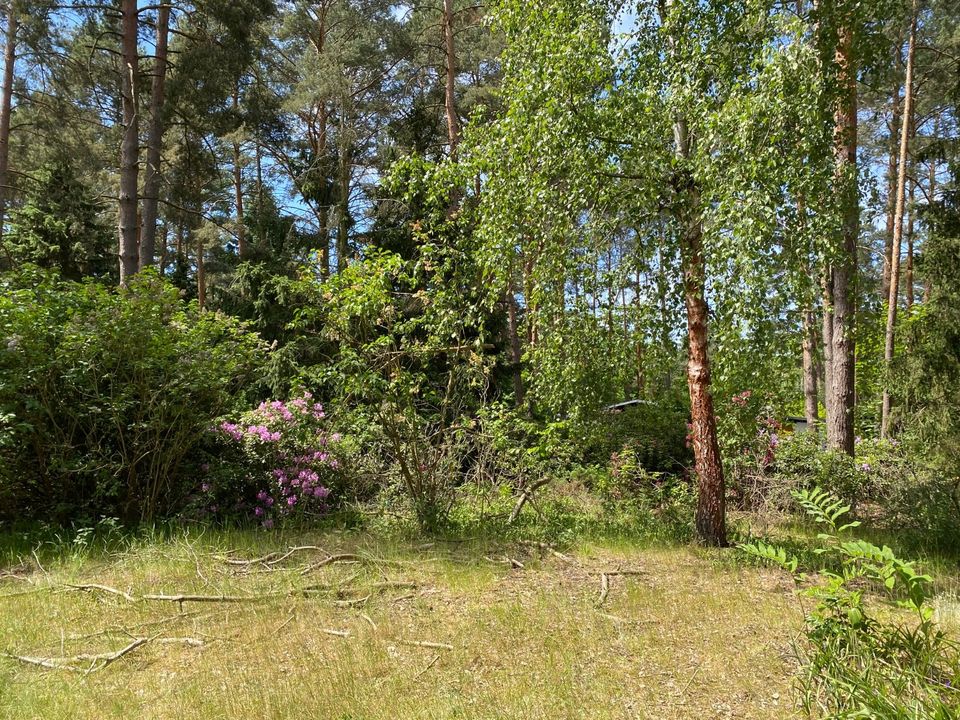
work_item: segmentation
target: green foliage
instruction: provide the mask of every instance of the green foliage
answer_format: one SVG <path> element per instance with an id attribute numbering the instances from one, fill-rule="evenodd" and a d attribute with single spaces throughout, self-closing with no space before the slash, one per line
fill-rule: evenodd
<path id="1" fill-rule="evenodd" d="M 0 355 L 0 412 L 6 418 L 5 431 L 13 438 L 0 451 L 0 486 L 17 501 L 4 507 L 5 515 L 62 521 L 79 518 L 118 517 L 127 522 L 148 521 L 170 515 L 182 504 L 194 481 L 185 462 L 216 418 L 242 404 L 265 354 L 261 342 L 235 321 L 180 302 L 177 290 L 151 273 L 143 273 L 127 288 L 115 292 L 94 284 L 74 284 L 31 270 L 3 278 L 4 293 L 0 300 L 0 336 L 6 339 Z"/>
<path id="2" fill-rule="evenodd" d="M 9 230 L 4 235 L 3 250 L 7 257 L 0 257 L 0 267 L 9 262 L 17 266 L 29 263 L 48 269 L 55 269 L 66 279 L 79 281 L 84 278 L 98 278 L 106 281 L 115 280 L 117 266 L 114 248 L 115 237 L 102 218 L 104 207 L 88 186 L 81 181 L 73 165 L 64 159 L 60 159 L 41 169 L 29 187 L 22 204 L 11 213 Z"/>
<path id="3" fill-rule="evenodd" d="M 816 601 L 806 620 L 806 640 L 796 648 L 803 664 L 798 680 L 801 703 L 808 714 L 833 718 L 874 717 L 908 717 L 941 718 L 953 717 L 960 708 L 960 699 L 954 687 L 960 678 L 960 651 L 935 625 L 929 603 L 931 578 L 918 572 L 913 563 L 901 559 L 888 547 L 848 537 L 848 531 L 859 526 L 859 522 L 846 522 L 850 506 L 831 493 L 817 488 L 793 492 L 794 498 L 812 520 L 822 528 L 815 552 L 832 557 L 839 569 L 821 571 L 822 582 L 816 581 L 802 592 Z M 758 540 L 739 546 L 748 555 L 788 570 L 799 584 L 807 584 L 808 576 L 800 570 L 800 561 L 783 548 Z M 873 591 L 914 615 L 914 622 L 878 619 L 865 595 Z"/>

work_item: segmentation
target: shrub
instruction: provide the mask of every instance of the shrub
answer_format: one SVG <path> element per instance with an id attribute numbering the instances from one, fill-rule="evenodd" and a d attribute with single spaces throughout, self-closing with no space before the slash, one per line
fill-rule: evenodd
<path id="1" fill-rule="evenodd" d="M 176 289 L 149 271 L 141 274 L 119 292 L 94 284 L 67 283 L 52 275 L 29 270 L 3 279 L 0 303 L 0 417 L 4 418 L 0 451 L 0 488 L 13 501 L 4 506 L 10 516 L 66 522 L 117 516 L 127 523 L 157 519 L 175 513 L 185 501 L 194 482 L 183 462 L 195 449 L 212 421 L 243 403 L 264 355 L 262 343 L 234 320 L 200 311 L 195 303 L 183 304 Z"/>
<path id="2" fill-rule="evenodd" d="M 935 624 L 928 596 L 931 578 L 918 573 L 912 563 L 902 560 L 888 547 L 850 538 L 848 533 L 860 523 L 844 521 L 851 507 L 831 494 L 818 489 L 794 492 L 794 498 L 823 529 L 816 552 L 829 556 L 839 566 L 838 572 L 821 571 L 824 581 L 813 584 L 804 592 L 816 601 L 806 620 L 806 639 L 795 648 L 802 663 L 799 684 L 801 704 L 809 714 L 837 718 L 944 718 L 955 717 L 960 707 L 960 696 L 954 687 L 960 679 L 960 652 Z M 783 549 L 760 541 L 739 546 L 745 553 L 789 570 L 799 585 L 808 581 L 797 560 Z M 885 597 L 913 616 L 911 620 L 895 616 L 890 621 L 880 621 L 864 598 L 870 593 Z"/>
<path id="3" fill-rule="evenodd" d="M 692 463 L 692 453 L 687 441 L 688 406 L 681 400 L 668 397 L 658 402 L 641 402 L 617 412 L 607 413 L 597 421 L 585 439 L 585 461 L 607 464 L 614 454 L 629 452 L 643 468 L 650 472 L 679 473 Z"/>
<path id="4" fill-rule="evenodd" d="M 289 516 L 325 512 L 332 491 L 339 483 L 341 460 L 339 456 L 341 438 L 338 433 L 328 433 L 324 425 L 326 413 L 322 405 L 308 392 L 288 402 L 278 400 L 263 402 L 255 410 L 244 413 L 235 423 L 224 419 L 214 429 L 226 451 L 219 456 L 228 458 L 215 468 L 207 463 L 202 469 L 210 473 L 201 484 L 196 500 L 202 513 L 223 516 L 239 513 L 260 522 L 265 528 L 272 528 L 276 521 Z"/>

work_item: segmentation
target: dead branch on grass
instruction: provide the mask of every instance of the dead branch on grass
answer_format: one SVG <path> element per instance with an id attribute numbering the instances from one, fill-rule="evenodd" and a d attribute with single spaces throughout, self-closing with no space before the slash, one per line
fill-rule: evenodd
<path id="1" fill-rule="evenodd" d="M 523 492 L 514 507 L 507 521 L 508 525 L 514 524 L 525 504 L 531 499 L 536 490 L 548 484 L 552 480 L 549 478 L 543 478 L 533 483 L 527 488 Z"/>
<path id="2" fill-rule="evenodd" d="M 601 574 L 601 586 L 600 595 L 598 601 L 598 605 L 601 606 L 605 603 L 609 594 L 609 576 L 606 574 Z"/>
<path id="3" fill-rule="evenodd" d="M 128 593 L 112 587 L 100 584 L 77 584 L 65 583 L 64 586 L 68 588 L 84 592 L 97 591 L 118 596 L 123 598 L 128 602 L 135 602 L 138 599 Z"/>
<path id="4" fill-rule="evenodd" d="M 394 641 L 403 645 L 425 648 L 445 650 L 450 651 L 454 650 L 454 646 L 450 644 L 430 641 L 422 641 L 402 639 L 398 639 Z"/>

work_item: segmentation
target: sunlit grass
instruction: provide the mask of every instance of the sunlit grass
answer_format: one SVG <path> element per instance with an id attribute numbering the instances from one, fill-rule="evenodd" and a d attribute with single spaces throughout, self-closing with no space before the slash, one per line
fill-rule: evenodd
<path id="1" fill-rule="evenodd" d="M 690 549 L 587 544 L 569 550 L 570 562 L 536 549 L 487 541 L 447 542 L 399 541 L 368 534 L 335 533 L 277 536 L 264 533 L 212 532 L 126 541 L 108 553 L 57 550 L 34 558 L 9 549 L 4 567 L 18 576 L 0 579 L 0 648 L 15 655 L 54 658 L 115 651 L 141 636 L 153 641 L 91 674 L 33 667 L 11 658 L 0 658 L 0 717 L 7 718 L 372 718 L 763 718 L 791 716 L 790 666 L 783 656 L 803 620 L 787 581 L 773 572 L 716 562 L 711 554 Z M 274 566 L 234 567 L 220 559 L 224 556 L 249 558 L 302 543 L 321 546 L 330 553 L 354 552 L 366 559 L 362 564 L 332 564 L 303 575 L 301 569 L 324 553 L 304 552 Z M 109 593 L 70 590 L 66 583 L 100 583 L 131 594 L 276 595 L 249 603 L 186 603 L 129 601 Z M 608 596 L 600 606 L 601 572 L 618 570 L 643 573 L 608 576 Z M 332 591 L 303 598 L 305 586 L 328 584 Z M 386 581 L 416 582 L 416 590 L 380 587 Z M 165 642 L 173 637 L 201 640 L 202 646 Z M 418 646 L 411 642 L 451 645 L 453 649 Z"/>

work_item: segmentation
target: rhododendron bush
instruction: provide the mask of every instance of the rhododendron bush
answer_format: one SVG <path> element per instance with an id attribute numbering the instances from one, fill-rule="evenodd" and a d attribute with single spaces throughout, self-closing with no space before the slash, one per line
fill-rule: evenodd
<path id="1" fill-rule="evenodd" d="M 332 488 L 337 486 L 341 471 L 341 436 L 326 429 L 326 409 L 307 391 L 300 396 L 288 401 L 274 400 L 261 403 L 256 409 L 245 413 L 235 420 L 223 420 L 212 429 L 224 451 L 218 459 L 203 466 L 204 478 L 197 497 L 203 514 L 218 517 L 237 515 L 255 520 L 268 529 L 282 519 L 295 514 L 320 514 L 329 510 Z"/>

